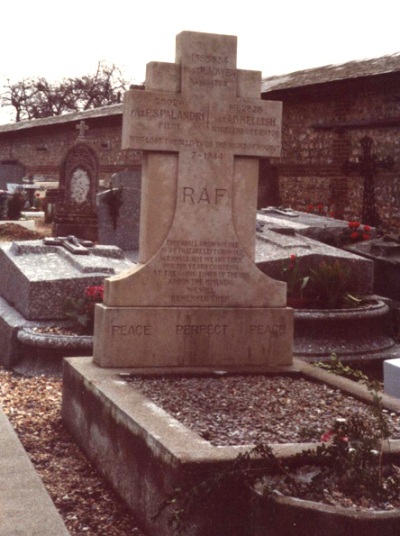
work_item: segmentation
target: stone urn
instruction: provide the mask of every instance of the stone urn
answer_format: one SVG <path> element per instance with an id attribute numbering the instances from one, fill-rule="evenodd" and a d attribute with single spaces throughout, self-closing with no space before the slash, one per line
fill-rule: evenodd
<path id="1" fill-rule="evenodd" d="M 400 533 L 400 509 L 385 511 L 358 511 L 285 496 L 263 496 L 255 491 L 254 501 L 255 507 L 253 522 L 254 526 L 253 536 L 335 536 L 343 535 L 360 536 L 373 536 L 394 535 Z"/>
<path id="2" fill-rule="evenodd" d="M 381 300 L 370 300 L 364 305 L 356 308 L 342 309 L 295 309 L 294 316 L 294 356 L 309 361 L 328 360 L 330 355 L 335 352 L 341 361 L 363 361 L 369 359 L 383 359 L 391 356 L 396 346 L 394 340 L 389 336 L 390 312 L 388 305 Z"/>

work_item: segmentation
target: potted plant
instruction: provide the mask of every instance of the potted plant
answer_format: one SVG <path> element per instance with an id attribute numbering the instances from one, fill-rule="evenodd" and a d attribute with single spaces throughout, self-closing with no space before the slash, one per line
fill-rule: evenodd
<path id="1" fill-rule="evenodd" d="M 94 325 L 94 321 L 95 303 L 103 303 L 104 285 L 92 285 L 85 288 L 83 297 L 78 299 L 68 298 L 65 304 L 65 316 L 73 321 L 77 329 L 87 335 L 93 335 Z"/>
<path id="2" fill-rule="evenodd" d="M 338 260 L 331 262 L 325 260 L 305 274 L 300 267 L 298 257 L 291 255 L 283 270 L 283 278 L 288 284 L 288 306 L 294 307 L 294 356 L 313 361 L 324 359 L 328 359 L 331 351 L 335 352 L 342 358 L 360 359 L 364 356 L 379 355 L 384 356 L 395 344 L 389 333 L 388 327 L 389 319 L 389 306 L 381 300 L 356 295 L 350 269 L 346 265 Z"/>
<path id="3" fill-rule="evenodd" d="M 287 283 L 287 301 L 289 306 L 296 307 L 301 307 L 307 304 L 307 300 L 304 296 L 307 285 L 309 281 L 309 276 L 300 273 L 300 266 L 298 258 L 295 254 L 291 254 L 288 260 L 284 264 L 282 270 L 282 280 Z"/>

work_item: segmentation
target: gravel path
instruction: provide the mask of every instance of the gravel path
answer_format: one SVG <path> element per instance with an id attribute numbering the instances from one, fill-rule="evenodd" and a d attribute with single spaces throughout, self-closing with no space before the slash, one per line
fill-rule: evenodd
<path id="1" fill-rule="evenodd" d="M 134 517 L 121 500 L 87 460 L 63 425 L 60 414 L 61 404 L 61 381 L 42 377 L 23 377 L 0 369 L 0 405 L 9 418 L 31 460 L 63 518 L 71 536 L 89 535 L 94 536 L 146 536 L 138 527 Z"/>

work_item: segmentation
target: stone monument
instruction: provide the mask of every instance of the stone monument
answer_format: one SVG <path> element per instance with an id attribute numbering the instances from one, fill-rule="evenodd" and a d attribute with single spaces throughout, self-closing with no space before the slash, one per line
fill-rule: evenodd
<path id="1" fill-rule="evenodd" d="M 114 245 L 125 251 L 137 251 L 139 244 L 140 212 L 141 173 L 140 170 L 132 170 L 114 174 L 111 179 L 110 189 L 97 194 L 98 234 L 98 244 Z"/>
<path id="2" fill-rule="evenodd" d="M 270 278 L 260 271 L 254 264 L 258 170 L 258 157 L 279 156 L 281 141 L 281 103 L 261 100 L 261 72 L 236 69 L 237 37 L 189 32 L 183 32 L 177 36 L 176 63 L 151 62 L 147 67 L 145 91 L 131 90 L 125 94 L 122 142 L 124 149 L 132 148 L 144 151 L 142 187 L 139 263 L 130 271 L 106 280 L 103 305 L 97 307 L 95 324 L 94 363 L 103 367 L 248 367 L 255 366 L 276 367 L 290 365 L 292 361 L 293 310 L 286 308 L 286 285 Z"/>
<path id="3" fill-rule="evenodd" d="M 59 196 L 55 205 L 53 235 L 58 236 L 73 235 L 82 239 L 97 240 L 96 196 L 98 188 L 98 163 L 97 158 L 92 148 L 78 138 L 77 142 L 70 148 L 61 165 L 59 184 Z"/>

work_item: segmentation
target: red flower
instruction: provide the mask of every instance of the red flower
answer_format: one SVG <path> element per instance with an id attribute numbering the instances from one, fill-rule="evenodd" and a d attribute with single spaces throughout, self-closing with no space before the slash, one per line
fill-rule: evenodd
<path id="1" fill-rule="evenodd" d="M 362 239 L 364 240 L 368 240 L 370 239 L 370 235 L 366 233 L 363 233 L 362 235 Z"/>
<path id="2" fill-rule="evenodd" d="M 290 259 L 293 263 L 296 259 L 296 255 L 295 254 L 291 254 L 290 257 Z"/>
<path id="3" fill-rule="evenodd" d="M 331 429 L 321 435 L 320 440 L 322 442 L 328 442 L 334 438 L 337 435 L 335 431 Z M 348 437 L 346 436 L 338 436 L 339 440 L 344 442 L 348 442 Z"/>
<path id="4" fill-rule="evenodd" d="M 351 228 L 356 229 L 360 226 L 360 222 L 358 221 L 352 221 L 348 222 L 348 227 Z"/>
<path id="5" fill-rule="evenodd" d="M 364 225 L 364 231 L 369 232 L 372 230 L 370 226 L 368 225 Z"/>
<path id="6" fill-rule="evenodd" d="M 322 442 L 328 442 L 333 439 L 334 436 L 336 435 L 334 431 L 332 430 L 328 430 L 328 431 L 321 435 L 320 440 Z"/>
<path id="7" fill-rule="evenodd" d="M 307 211 L 312 211 L 314 208 L 313 204 L 309 204 L 307 207 Z"/>
<path id="8" fill-rule="evenodd" d="M 355 239 L 359 238 L 359 233 L 356 231 L 355 231 L 351 233 L 350 236 L 351 238 L 355 240 Z"/>
<path id="9" fill-rule="evenodd" d="M 96 302 L 100 302 L 103 301 L 104 288 L 105 287 L 101 285 L 99 286 L 90 286 L 85 289 L 85 297 L 92 301 Z"/>

